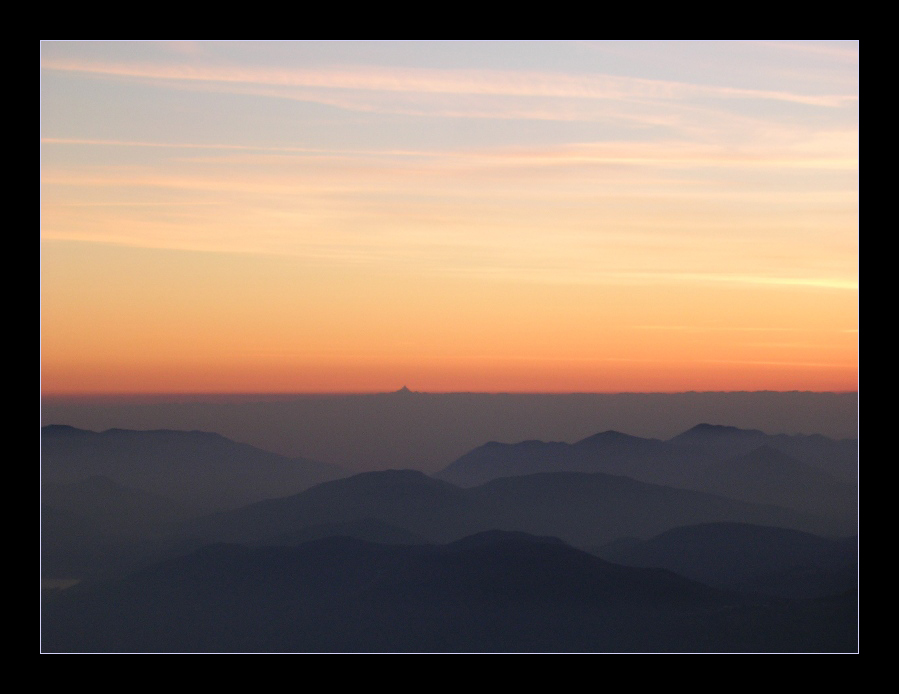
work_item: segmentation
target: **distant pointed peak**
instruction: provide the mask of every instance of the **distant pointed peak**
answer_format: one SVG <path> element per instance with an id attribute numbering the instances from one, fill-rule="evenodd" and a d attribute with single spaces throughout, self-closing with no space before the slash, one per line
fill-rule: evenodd
<path id="1" fill-rule="evenodd" d="M 399 390 L 395 391 L 394 390 L 394 394 L 411 394 L 415 391 L 411 391 L 408 387 L 404 385 Z"/>

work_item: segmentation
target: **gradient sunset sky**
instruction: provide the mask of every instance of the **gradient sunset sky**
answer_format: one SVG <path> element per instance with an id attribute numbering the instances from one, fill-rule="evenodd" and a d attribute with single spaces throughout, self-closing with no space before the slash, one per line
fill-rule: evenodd
<path id="1" fill-rule="evenodd" d="M 260 393 L 419 391 L 578 392 L 756 390 L 855 391 L 858 370 L 858 42 L 42 42 L 41 47 L 41 372 L 43 394 Z"/>

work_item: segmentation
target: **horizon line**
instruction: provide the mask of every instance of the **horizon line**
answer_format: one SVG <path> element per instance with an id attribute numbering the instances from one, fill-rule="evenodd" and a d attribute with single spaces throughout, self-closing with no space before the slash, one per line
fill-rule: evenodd
<path id="1" fill-rule="evenodd" d="M 675 395 L 700 394 L 751 394 L 770 393 L 779 394 L 802 393 L 812 394 L 857 395 L 859 390 L 803 390 L 799 389 L 781 390 L 762 389 L 758 390 L 683 390 L 661 391 L 548 391 L 510 391 L 447 390 L 417 391 L 404 386 L 396 390 L 344 391 L 302 391 L 280 392 L 254 391 L 230 392 L 190 392 L 128 393 L 40 393 L 41 401 L 110 400 L 179 400 L 249 398 L 280 399 L 307 397 L 343 397 L 389 395 L 510 395 L 533 396 L 599 395 Z"/>

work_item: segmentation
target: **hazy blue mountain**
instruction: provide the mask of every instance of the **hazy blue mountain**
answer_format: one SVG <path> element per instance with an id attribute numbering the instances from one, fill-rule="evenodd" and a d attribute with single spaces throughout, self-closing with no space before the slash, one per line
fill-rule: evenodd
<path id="1" fill-rule="evenodd" d="M 158 531 L 163 525 L 185 518 L 189 515 L 184 507 L 171 499 L 161 495 L 126 487 L 104 476 L 96 475 L 65 484 L 45 483 L 41 490 L 43 506 L 77 515 L 92 523 L 104 532 L 114 535 L 132 536 Z"/>
<path id="2" fill-rule="evenodd" d="M 645 439 L 607 430 L 573 444 L 558 442 L 527 441 L 511 444 L 489 442 L 464 455 L 437 474 L 438 478 L 466 487 L 482 484 L 496 478 L 545 472 L 599 472 L 624 475 L 645 481 L 663 482 L 668 480 L 670 472 L 667 468 L 677 464 L 686 465 L 692 462 L 692 456 L 656 439 Z"/>
<path id="3" fill-rule="evenodd" d="M 42 429 L 42 474 L 45 483 L 63 484 L 81 481 L 94 476 L 103 476 L 120 485 L 173 499 L 193 512 L 208 512 L 215 509 L 232 508 L 263 499 L 295 493 L 324 481 L 341 477 L 346 473 L 335 466 L 299 458 L 291 459 L 210 433 L 194 431 L 137 431 L 113 429 L 100 433 L 63 426 L 47 426 Z"/>
<path id="4" fill-rule="evenodd" d="M 769 602 L 764 604 L 714 590 L 662 570 L 617 566 L 560 543 L 538 538 L 496 533 L 443 546 L 380 545 L 347 538 L 330 538 L 292 547 L 250 548 L 219 544 L 139 572 L 123 580 L 83 590 L 76 587 L 45 602 L 42 637 L 44 651 L 212 651 L 325 652 L 592 651 L 847 651 L 856 649 L 853 596 L 815 603 Z"/>
<path id="5" fill-rule="evenodd" d="M 390 470 L 378 472 L 364 473 L 322 484 L 290 497 L 266 500 L 241 508 L 189 521 L 181 526 L 182 535 L 201 537 L 204 541 L 251 543 L 266 542 L 285 533 L 295 533 L 307 528 L 375 519 L 423 537 L 430 542 L 447 542 L 478 531 L 495 527 L 482 525 L 478 516 L 482 507 L 461 489 L 417 471 L 407 470 Z"/>
<path id="6" fill-rule="evenodd" d="M 641 481 L 687 489 L 706 491 L 752 502 L 779 505 L 810 513 L 833 516 L 848 524 L 854 522 L 856 493 L 853 485 L 844 477 L 837 479 L 826 471 L 834 460 L 851 461 L 853 446 L 821 437 L 769 436 L 761 432 L 708 425 L 700 425 L 668 441 L 641 438 L 612 431 L 603 432 L 574 443 L 528 441 L 512 444 L 490 442 L 471 451 L 449 465 L 436 476 L 463 487 L 472 487 L 493 479 L 544 472 L 600 472 L 626 476 Z M 803 462 L 786 453 L 784 449 L 799 451 L 805 459 L 816 459 L 820 464 L 815 465 Z"/>
<path id="7" fill-rule="evenodd" d="M 107 524 L 99 524 L 92 519 L 71 512 L 43 506 L 41 516 L 41 581 L 52 583 L 57 580 L 72 581 L 96 581 L 108 576 L 119 576 L 167 557 L 177 556 L 199 545 L 188 542 L 176 541 L 158 534 L 135 534 L 110 531 Z"/>
<path id="8" fill-rule="evenodd" d="M 239 509 L 188 521 L 180 526 L 182 535 L 208 542 L 256 543 L 311 527 L 373 518 L 406 530 L 433 542 L 448 542 L 478 532 L 494 529 L 522 531 L 535 535 L 557 536 L 572 544 L 585 547 L 596 546 L 624 536 L 649 537 L 670 528 L 691 524 L 728 521 L 792 527 L 835 535 L 844 530 L 838 523 L 782 508 L 742 502 L 710 494 L 649 484 L 618 476 L 582 473 L 547 473 L 497 479 L 479 487 L 463 489 L 415 471 L 381 471 L 325 483 L 294 496 L 268 500 Z"/>
<path id="9" fill-rule="evenodd" d="M 610 561 L 631 566 L 665 568 L 681 575 L 721 589 L 747 591 L 794 598 L 814 598 L 854 591 L 857 587 L 857 538 L 834 540 L 790 529 L 731 523 L 714 523 L 675 528 L 646 540 L 618 541 L 594 550 L 597 555 Z"/>
<path id="10" fill-rule="evenodd" d="M 844 535 L 855 531 L 855 522 L 822 518 L 775 506 L 744 502 L 702 492 L 640 482 L 623 476 L 580 473 L 545 473 L 533 475 L 497 479 L 468 491 L 483 503 L 490 527 L 522 530 L 533 534 L 558 536 L 579 547 L 592 546 L 591 537 L 603 536 L 611 540 L 626 536 L 649 537 L 667 529 L 684 525 L 712 522 L 739 522 L 795 528 L 827 535 Z"/>
<path id="11" fill-rule="evenodd" d="M 41 402 L 44 424 L 64 423 L 95 431 L 112 427 L 131 429 L 165 429 L 213 431 L 231 439 L 287 455 L 299 455 L 340 464 L 354 472 L 390 468 L 412 468 L 434 473 L 486 441 L 577 441 L 605 428 L 665 440 L 701 422 L 716 422 L 765 431 L 813 431 L 835 438 L 857 436 L 858 393 L 769 392 L 516 394 L 397 392 L 365 395 L 196 396 L 179 398 L 177 402 L 145 398 L 83 401 L 48 397 Z M 730 458 L 742 451 L 728 452 Z"/>
<path id="12" fill-rule="evenodd" d="M 345 537 L 383 544 L 394 544 L 411 545 L 428 544 L 427 540 L 421 536 L 408 530 L 374 518 L 363 518 L 304 527 L 277 534 L 264 540 L 261 544 L 279 546 L 295 546 L 309 541 L 331 537 Z"/>
<path id="13" fill-rule="evenodd" d="M 44 578 L 91 579 L 115 570 L 121 570 L 162 556 L 161 549 L 169 543 L 164 538 L 168 525 L 189 515 L 181 504 L 162 496 L 124 487 L 104 477 L 95 476 L 67 484 L 46 484 L 42 486 L 41 571 Z"/>
<path id="14" fill-rule="evenodd" d="M 703 477 L 695 484 L 696 488 L 729 497 L 760 503 L 771 503 L 812 513 L 826 514 L 842 518 L 854 518 L 857 501 L 856 491 L 854 487 L 810 466 L 800 462 L 773 447 L 765 445 L 740 455 L 720 462 L 714 463 L 705 468 Z"/>
<path id="15" fill-rule="evenodd" d="M 748 430 L 730 426 L 700 424 L 668 441 L 677 446 L 696 451 L 701 451 L 719 460 L 738 457 L 764 446 L 781 452 L 796 460 L 844 481 L 853 481 L 857 480 L 858 458 L 858 443 L 856 439 L 842 439 L 836 440 L 820 435 L 790 435 L 782 434 L 772 435 L 756 430 Z"/>

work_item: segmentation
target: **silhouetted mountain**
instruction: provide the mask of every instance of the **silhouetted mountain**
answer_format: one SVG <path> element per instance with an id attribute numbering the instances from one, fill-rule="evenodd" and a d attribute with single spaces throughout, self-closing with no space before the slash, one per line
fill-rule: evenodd
<path id="1" fill-rule="evenodd" d="M 250 548 L 217 544 L 106 585 L 80 591 L 78 586 L 45 602 L 42 638 L 44 651 L 382 652 L 539 651 L 847 651 L 855 649 L 854 601 L 851 596 L 820 603 L 771 602 L 760 604 L 702 586 L 665 571 L 617 566 L 557 542 L 497 533 L 445 546 L 387 546 L 334 537 L 293 547 Z"/>
<path id="2" fill-rule="evenodd" d="M 484 506 L 490 527 L 522 530 L 533 534 L 558 536 L 579 547 L 592 546 L 591 537 L 605 536 L 609 540 L 628 536 L 649 537 L 665 529 L 696 523 L 731 521 L 790 527 L 827 534 L 840 534 L 845 524 L 775 506 L 747 503 L 701 492 L 646 483 L 621 476 L 579 473 L 545 473 L 534 475 L 496 479 L 483 486 L 469 490 Z"/>
<path id="3" fill-rule="evenodd" d="M 672 438 L 670 442 L 682 444 L 692 447 L 709 449 L 717 457 L 732 455 L 731 449 L 743 447 L 749 449 L 757 446 L 759 441 L 765 440 L 769 436 L 762 431 L 751 429 L 742 429 L 738 427 L 701 423 Z"/>
<path id="4" fill-rule="evenodd" d="M 626 476 L 641 481 L 687 489 L 708 491 L 738 499 L 784 506 L 805 512 L 835 516 L 848 526 L 855 522 L 855 488 L 844 480 L 837 480 L 822 469 L 828 465 L 811 466 L 782 453 L 781 447 L 798 450 L 807 458 L 814 458 L 816 451 L 829 450 L 835 460 L 852 448 L 845 442 L 836 442 L 820 437 L 769 436 L 761 432 L 700 424 L 668 442 L 631 436 L 613 431 L 600 433 L 573 444 L 554 442 L 526 441 L 515 444 L 487 443 L 462 456 L 436 476 L 464 487 L 474 486 L 493 479 L 553 471 L 600 472 Z"/>
<path id="5" fill-rule="evenodd" d="M 134 561 L 143 556 L 157 557 L 157 543 L 167 525 L 188 516 L 180 505 L 165 497 L 124 487 L 104 477 L 96 476 L 68 484 L 45 484 L 42 489 L 41 526 L 41 573 L 44 578 L 94 578 L 115 567 L 132 566 Z"/>
<path id="6" fill-rule="evenodd" d="M 484 529 L 474 518 L 478 510 L 462 490 L 448 483 L 431 478 L 421 472 L 409 470 L 389 470 L 379 472 L 363 473 L 340 480 L 325 483 L 284 499 L 271 499 L 241 508 L 189 521 L 181 526 L 182 533 L 217 542 L 259 543 L 284 534 L 297 532 L 304 528 L 375 519 L 424 537 L 430 542 L 447 542 Z"/>
<path id="7" fill-rule="evenodd" d="M 95 476 L 103 476 L 121 485 L 174 499 L 195 513 L 239 506 L 266 498 L 291 494 L 327 480 L 343 476 L 343 471 L 332 465 L 298 458 L 290 459 L 209 433 L 193 431 L 137 431 L 113 429 L 99 433 L 62 426 L 47 426 L 42 429 L 42 470 L 44 483 L 62 484 L 80 481 Z"/>
<path id="8" fill-rule="evenodd" d="M 535 535 L 559 537 L 577 546 L 596 546 L 623 536 L 649 537 L 670 528 L 696 523 L 730 521 L 794 527 L 828 534 L 839 532 L 839 524 L 777 507 L 751 504 L 705 493 L 649 484 L 618 476 L 580 473 L 549 473 L 497 479 L 479 487 L 463 489 L 414 471 L 387 471 L 363 474 L 323 484 L 293 496 L 263 502 L 183 523 L 181 533 L 206 541 L 256 543 L 309 527 L 373 518 L 407 530 L 434 542 L 448 542 L 474 533 L 494 529 L 522 531 Z"/>
<path id="9" fill-rule="evenodd" d="M 821 471 L 816 470 L 769 446 L 764 445 L 745 454 L 708 466 L 702 480 L 696 484 L 697 488 L 728 497 L 761 503 L 771 503 L 812 513 L 825 514 L 842 518 L 854 518 L 857 499 L 855 489 Z"/>
<path id="10" fill-rule="evenodd" d="M 692 462 L 692 457 L 658 440 L 635 437 L 613 431 L 607 431 L 587 438 L 574 444 L 558 442 L 527 441 L 513 444 L 490 442 L 475 449 L 455 461 L 435 476 L 458 485 L 466 487 L 482 484 L 496 478 L 547 472 L 599 472 L 624 475 L 645 481 L 666 482 L 670 475 L 667 468 Z"/>
<path id="11" fill-rule="evenodd" d="M 157 531 L 165 524 L 186 518 L 189 514 L 180 504 L 161 495 L 125 487 L 104 476 L 96 475 L 66 484 L 49 483 L 42 485 L 41 493 L 44 506 L 78 515 L 95 525 L 104 532 L 126 536 L 137 535 Z"/>
<path id="12" fill-rule="evenodd" d="M 815 598 L 855 591 L 857 587 L 857 547 L 855 538 L 832 540 L 790 529 L 730 523 L 715 523 L 676 528 L 646 540 L 619 541 L 595 550 L 596 554 L 610 561 L 631 566 L 665 568 L 681 575 L 721 589 L 747 591 L 794 598 Z"/>
<path id="13" fill-rule="evenodd" d="M 261 544 L 279 546 L 293 546 L 314 540 L 332 537 L 345 537 L 382 544 L 420 545 L 429 543 L 425 538 L 408 530 L 374 518 L 364 518 L 304 527 L 279 534 L 267 539 Z"/>
<path id="14" fill-rule="evenodd" d="M 556 544 L 566 545 L 560 538 L 549 536 L 537 536 L 518 531 L 489 530 L 474 534 L 448 544 L 446 546 L 458 549 L 463 549 L 487 546 L 491 546 L 499 542 L 516 542 L 514 541 Z"/>
<path id="15" fill-rule="evenodd" d="M 123 575 L 166 558 L 178 556 L 197 548 L 200 544 L 155 534 L 133 534 L 113 533 L 104 525 L 99 525 L 91 519 L 68 512 L 45 506 L 42 510 L 41 537 L 41 574 L 44 584 L 54 584 L 60 580 L 64 582 L 93 582 Z"/>
<path id="16" fill-rule="evenodd" d="M 354 472 L 392 468 L 409 468 L 435 472 L 486 441 L 575 441 L 606 428 L 665 440 L 699 422 L 716 422 L 765 431 L 815 431 L 834 438 L 857 436 L 858 394 L 852 393 L 773 392 L 508 394 L 415 392 L 399 396 L 395 393 L 356 395 L 277 395 L 180 397 L 176 399 L 119 398 L 86 401 L 45 397 L 42 402 L 43 423 L 69 423 L 85 429 L 101 430 L 114 426 L 131 429 L 187 429 L 217 432 L 228 438 L 287 455 L 301 455 L 339 464 Z M 783 451 L 803 462 L 811 462 L 787 450 Z M 731 451 L 725 457 L 737 456 L 741 451 Z"/>
<path id="17" fill-rule="evenodd" d="M 165 497 L 123 487 L 104 477 L 96 476 L 68 484 L 45 484 L 42 489 L 42 521 L 41 526 L 42 576 L 46 578 L 79 578 L 96 577 L 115 567 L 131 566 L 141 557 L 158 557 L 158 540 L 167 524 L 187 517 L 182 506 Z"/>
<path id="18" fill-rule="evenodd" d="M 827 474 L 844 481 L 853 481 L 857 480 L 858 456 L 857 439 L 834 440 L 820 435 L 769 435 L 757 430 L 747 430 L 729 426 L 700 424 L 669 440 L 669 443 L 695 451 L 701 451 L 714 458 L 720 460 L 738 457 L 764 446 L 774 449 Z"/>

